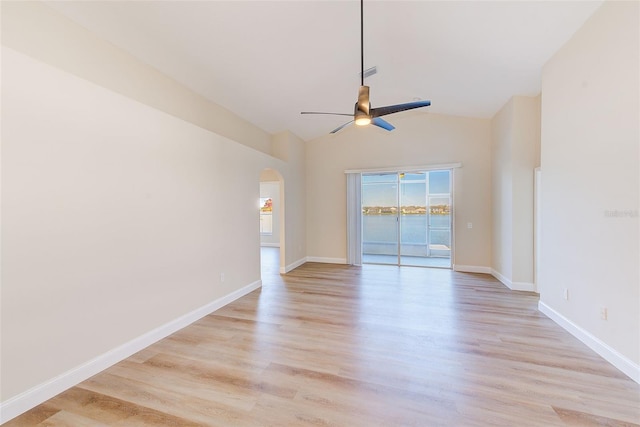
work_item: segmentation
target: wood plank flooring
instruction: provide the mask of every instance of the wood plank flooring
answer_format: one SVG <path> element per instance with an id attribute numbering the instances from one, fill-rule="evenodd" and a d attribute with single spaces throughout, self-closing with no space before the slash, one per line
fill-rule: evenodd
<path id="1" fill-rule="evenodd" d="M 640 426 L 640 387 L 536 310 L 537 295 L 511 291 L 487 275 L 456 273 L 449 270 L 378 266 L 357 267 L 308 263 L 283 277 L 270 270 L 263 274 L 263 287 L 7 423 L 6 426 L 479 426 Z"/>

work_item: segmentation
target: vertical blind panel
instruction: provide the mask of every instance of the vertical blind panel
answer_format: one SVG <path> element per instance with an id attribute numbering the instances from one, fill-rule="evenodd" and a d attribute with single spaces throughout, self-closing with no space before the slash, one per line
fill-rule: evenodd
<path id="1" fill-rule="evenodd" d="M 347 173 L 347 260 L 347 264 L 359 266 L 362 265 L 362 237 L 361 194 L 361 173 Z"/>

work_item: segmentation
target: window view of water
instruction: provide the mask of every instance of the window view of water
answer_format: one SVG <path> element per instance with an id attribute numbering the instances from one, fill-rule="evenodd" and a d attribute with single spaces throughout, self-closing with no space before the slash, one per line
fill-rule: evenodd
<path id="1" fill-rule="evenodd" d="M 451 174 L 449 169 L 423 172 L 366 174 L 362 174 L 362 251 L 365 262 L 428 266 L 450 267 L 451 249 Z"/>
<path id="2" fill-rule="evenodd" d="M 363 241 L 370 242 L 386 242 L 393 243 L 397 242 L 397 238 L 396 215 L 363 215 Z M 405 243 L 427 244 L 427 215 L 400 215 L 401 227 L 401 241 Z M 431 227 L 448 229 L 450 222 L 450 215 L 431 215 Z M 430 244 L 438 244 L 450 246 L 448 234 L 441 233 L 434 242 L 434 233 L 432 233 Z"/>

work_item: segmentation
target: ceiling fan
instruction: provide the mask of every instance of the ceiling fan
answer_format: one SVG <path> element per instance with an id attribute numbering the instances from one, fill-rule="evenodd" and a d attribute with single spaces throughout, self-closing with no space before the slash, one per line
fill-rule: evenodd
<path id="1" fill-rule="evenodd" d="M 396 128 L 388 122 L 381 118 L 383 116 L 417 108 L 425 107 L 431 105 L 430 101 L 424 100 L 375 108 L 371 108 L 369 93 L 369 86 L 364 86 L 364 79 L 365 75 L 364 66 L 364 51 L 363 28 L 363 0 L 360 1 L 361 46 L 361 84 L 359 90 L 357 103 L 355 105 L 353 114 L 341 113 L 319 112 L 301 112 L 301 114 L 317 114 L 347 116 L 353 117 L 352 120 L 331 131 L 332 135 L 352 123 L 361 126 L 372 124 L 388 131 L 392 131 Z"/>

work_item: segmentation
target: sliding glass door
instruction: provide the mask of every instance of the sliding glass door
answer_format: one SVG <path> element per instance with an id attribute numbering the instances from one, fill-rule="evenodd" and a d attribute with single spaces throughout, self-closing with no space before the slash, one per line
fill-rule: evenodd
<path id="1" fill-rule="evenodd" d="M 398 182 L 397 173 L 391 174 L 374 174 L 362 175 L 362 230 L 363 262 L 370 262 L 382 264 L 397 264 L 399 251 L 398 238 L 399 234 L 398 219 Z"/>
<path id="2" fill-rule="evenodd" d="M 444 267 L 451 268 L 452 226 L 452 212 L 451 208 L 452 202 L 452 186 L 451 171 L 447 170 L 440 171 L 429 171 L 428 177 L 428 255 L 434 263 L 437 261 Z"/>
<path id="3" fill-rule="evenodd" d="M 400 255 L 398 263 L 408 265 L 415 265 L 419 266 L 423 264 L 423 259 L 428 256 L 427 231 L 428 224 L 427 207 L 427 173 L 423 172 L 415 172 L 411 173 L 398 173 L 400 189 L 399 193 L 400 205 L 400 212 L 399 216 L 400 228 Z"/>
<path id="4" fill-rule="evenodd" d="M 452 223 L 451 218 L 451 170 L 439 170 L 437 171 L 362 174 L 362 251 L 364 263 L 370 263 L 451 268 Z"/>

